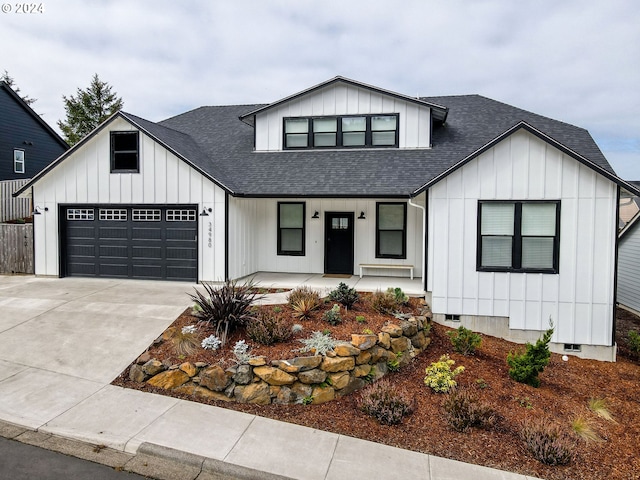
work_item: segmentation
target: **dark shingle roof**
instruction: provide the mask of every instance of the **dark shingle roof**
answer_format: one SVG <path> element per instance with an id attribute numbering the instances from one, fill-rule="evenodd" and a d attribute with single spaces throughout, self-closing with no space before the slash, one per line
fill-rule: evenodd
<path id="1" fill-rule="evenodd" d="M 253 128 L 239 120 L 240 116 L 265 105 L 243 105 L 199 108 L 154 124 L 135 117 L 136 121 L 217 181 L 228 188 L 232 194 L 242 196 L 314 196 L 323 197 L 350 196 L 407 197 L 415 193 L 452 167 L 489 144 L 502 134 L 523 122 L 559 143 L 570 153 L 574 152 L 593 168 L 608 176 L 615 177 L 615 173 L 587 131 L 581 128 L 548 118 L 478 95 L 423 98 L 428 101 L 450 108 L 445 125 L 434 127 L 431 149 L 304 150 L 271 152 L 253 152 Z"/>

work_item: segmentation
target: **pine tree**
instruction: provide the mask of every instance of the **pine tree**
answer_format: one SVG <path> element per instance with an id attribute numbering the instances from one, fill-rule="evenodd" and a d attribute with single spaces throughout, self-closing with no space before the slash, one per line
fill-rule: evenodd
<path id="1" fill-rule="evenodd" d="M 536 388 L 541 384 L 538 378 L 538 374 L 542 372 L 549 362 L 550 356 L 549 344 L 554 332 L 553 323 L 550 327 L 534 345 L 528 342 L 526 344 L 526 349 L 524 353 L 518 354 L 510 352 L 507 357 L 507 363 L 510 367 L 508 372 L 510 377 L 518 382 L 526 384 Z"/>
<path id="2" fill-rule="evenodd" d="M 27 96 L 20 96 L 20 88 L 16 85 L 14 80 L 9 74 L 7 70 L 4 70 L 4 73 L 0 77 L 0 81 L 4 81 L 16 94 L 18 94 L 27 105 L 31 105 L 38 100 Z"/>
<path id="3" fill-rule="evenodd" d="M 112 92 L 112 87 L 99 79 L 98 75 L 94 74 L 90 86 L 85 90 L 78 88 L 75 98 L 72 94 L 70 97 L 63 96 L 66 114 L 66 119 L 57 123 L 69 145 L 74 145 L 87 135 L 111 115 L 123 108 L 123 100 Z"/>

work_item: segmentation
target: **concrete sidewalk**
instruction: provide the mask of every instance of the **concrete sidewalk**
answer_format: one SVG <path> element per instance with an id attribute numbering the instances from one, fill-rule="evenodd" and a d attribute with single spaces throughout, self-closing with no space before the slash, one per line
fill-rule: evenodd
<path id="1" fill-rule="evenodd" d="M 171 458 L 184 464 L 184 468 L 153 471 L 158 478 L 208 479 L 213 478 L 291 478 L 308 480 L 358 478 L 484 479 L 525 480 L 524 476 L 449 460 L 203 404 L 116 387 L 108 383 L 124 370 L 190 303 L 187 294 L 195 285 L 164 282 L 38 278 L 30 276 L 12 277 L 0 276 L 0 420 L 10 423 L 25 434 L 59 437 L 108 447 L 128 456 L 127 465 L 133 461 L 131 455 Z M 136 473 L 144 473 L 144 462 L 138 462 Z"/>

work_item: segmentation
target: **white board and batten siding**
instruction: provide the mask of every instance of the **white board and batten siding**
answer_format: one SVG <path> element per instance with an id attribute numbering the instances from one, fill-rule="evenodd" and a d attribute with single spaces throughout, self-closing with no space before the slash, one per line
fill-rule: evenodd
<path id="1" fill-rule="evenodd" d="M 622 305 L 632 310 L 640 316 L 640 218 L 636 218 L 634 222 L 629 228 L 620 238 L 618 250 L 618 270 L 617 293 L 617 302 Z"/>
<path id="2" fill-rule="evenodd" d="M 283 118 L 294 117 L 395 113 L 399 113 L 399 148 L 430 148 L 431 112 L 429 107 L 420 105 L 349 84 L 337 83 L 290 100 L 257 115 L 255 127 L 256 142 L 255 151 L 278 151 L 283 149 Z"/>
<path id="3" fill-rule="evenodd" d="M 382 199 L 312 199 L 306 198 L 264 199 L 230 198 L 229 216 L 230 220 L 230 233 L 229 242 L 233 247 L 230 252 L 229 265 L 230 278 L 238 278 L 258 271 L 300 273 L 324 273 L 325 237 L 325 212 L 352 212 L 354 216 L 354 273 L 358 273 L 359 263 L 414 265 L 414 276 L 421 277 L 423 269 L 423 211 L 407 204 L 407 252 L 406 259 L 384 259 L 376 258 L 375 242 L 376 238 L 376 201 L 392 202 L 396 200 Z M 295 202 L 305 202 L 305 256 L 277 255 L 277 209 L 278 201 Z M 403 270 L 380 270 L 370 269 L 366 272 L 371 275 L 406 276 L 407 272 Z M 424 205 L 424 195 L 415 202 Z M 311 218 L 315 211 L 319 212 L 319 219 Z M 365 212 L 365 219 L 357 219 L 361 212 Z"/>
<path id="4" fill-rule="evenodd" d="M 616 185 L 533 135 L 522 130 L 513 134 L 445 178 L 429 190 L 429 219 L 428 284 L 432 291 L 433 313 L 497 317 L 509 317 L 510 329 L 539 331 L 546 330 L 550 316 L 556 326 L 552 342 L 609 346 L 612 342 L 616 216 Z M 558 274 L 476 272 L 477 218 L 479 199 L 484 200 L 561 200 L 560 261 Z"/>
<path id="5" fill-rule="evenodd" d="M 110 131 L 122 131 L 135 130 L 134 126 L 122 118 L 116 118 L 101 131 L 75 151 L 58 166 L 34 184 L 33 204 L 42 208 L 48 207 L 48 211 L 34 218 L 35 273 L 42 275 L 59 275 L 60 247 L 58 241 L 58 204 L 91 205 L 124 204 L 141 205 L 197 205 L 199 213 L 204 208 L 213 210 L 208 216 L 198 216 L 199 221 L 198 280 L 217 281 L 224 279 L 224 234 L 225 194 L 223 190 L 141 131 L 139 149 L 140 173 L 110 173 Z"/>

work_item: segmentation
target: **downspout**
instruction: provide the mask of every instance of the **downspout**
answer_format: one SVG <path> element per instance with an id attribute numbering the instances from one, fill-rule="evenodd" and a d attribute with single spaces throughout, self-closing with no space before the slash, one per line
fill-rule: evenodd
<path id="1" fill-rule="evenodd" d="M 422 247 L 423 255 L 427 255 L 426 248 L 426 209 L 425 207 L 415 203 L 413 203 L 411 196 L 408 201 L 408 204 L 418 209 L 422 210 L 423 222 L 422 220 L 423 225 L 422 238 Z M 426 295 L 426 281 L 425 281 L 427 273 L 423 267 L 422 280 L 423 289 Z M 426 263 L 423 261 L 424 265 Z M 426 199 L 426 192 L 425 197 Z"/>

